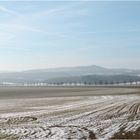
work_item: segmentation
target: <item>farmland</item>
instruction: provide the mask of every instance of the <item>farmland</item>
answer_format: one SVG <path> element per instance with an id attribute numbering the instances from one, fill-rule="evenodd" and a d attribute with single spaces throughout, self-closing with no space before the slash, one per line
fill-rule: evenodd
<path id="1" fill-rule="evenodd" d="M 6 87 L 2 87 L 0 90 L 0 139 L 65 139 L 101 139 L 99 138 L 108 139 L 110 138 L 115 139 L 120 139 L 124 138 L 129 139 L 140 139 L 140 88 L 121 88 L 117 87 L 113 88 L 109 87 L 108 88 L 102 87 Z"/>

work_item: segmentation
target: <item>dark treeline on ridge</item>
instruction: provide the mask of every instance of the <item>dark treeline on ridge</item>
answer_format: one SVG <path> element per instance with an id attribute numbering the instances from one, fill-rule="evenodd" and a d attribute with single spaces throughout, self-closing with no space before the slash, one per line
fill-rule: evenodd
<path id="1" fill-rule="evenodd" d="M 90 84 L 88 85 L 93 84 L 101 84 L 99 85 L 106 84 L 110 84 L 125 83 L 130 83 L 140 81 L 140 77 L 138 76 L 122 75 L 87 75 L 83 76 L 76 76 L 70 77 L 56 78 L 43 81 L 44 82 L 57 84 L 70 83 L 79 83 Z"/>

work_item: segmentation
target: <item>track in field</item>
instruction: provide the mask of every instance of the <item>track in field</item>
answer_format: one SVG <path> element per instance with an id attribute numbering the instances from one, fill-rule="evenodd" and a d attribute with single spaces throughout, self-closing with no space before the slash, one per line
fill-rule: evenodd
<path id="1" fill-rule="evenodd" d="M 0 139 L 62 139 L 86 139 L 105 138 L 103 139 L 116 138 L 120 139 L 123 138 L 140 139 L 140 96 L 136 95 L 124 95 L 114 96 L 108 95 L 110 96 L 99 96 L 65 97 L 54 97 L 41 99 L 4 99 L 0 101 Z"/>

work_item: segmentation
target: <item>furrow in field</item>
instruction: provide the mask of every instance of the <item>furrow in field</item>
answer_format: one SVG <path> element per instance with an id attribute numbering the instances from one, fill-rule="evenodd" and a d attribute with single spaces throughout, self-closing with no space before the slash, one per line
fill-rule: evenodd
<path id="1" fill-rule="evenodd" d="M 135 138 L 140 138 L 138 133 L 140 129 L 140 96 L 132 95 L 126 96 L 128 95 L 122 95 L 120 96 L 107 96 L 77 97 L 77 100 L 72 101 L 74 100 L 70 97 L 63 98 L 61 96 L 56 102 L 52 100 L 56 98 L 50 98 L 54 103 L 49 105 L 48 103 L 50 100 L 49 98 L 43 99 L 42 104 L 40 102 L 38 107 L 34 103 L 31 107 L 31 105 L 26 104 L 23 112 L 19 112 L 13 113 L 14 112 L 4 113 L 0 113 L 0 126 L 1 124 L 0 133 L 0 138 L 3 139 L 47 139 L 45 138 L 52 139 L 87 139 L 102 138 L 106 139 L 113 138 L 123 138 L 123 136 Z M 63 102 L 63 100 L 67 100 L 69 102 Z M 41 100 L 39 98 L 39 103 Z M 59 101 L 58 105 L 57 101 Z"/>

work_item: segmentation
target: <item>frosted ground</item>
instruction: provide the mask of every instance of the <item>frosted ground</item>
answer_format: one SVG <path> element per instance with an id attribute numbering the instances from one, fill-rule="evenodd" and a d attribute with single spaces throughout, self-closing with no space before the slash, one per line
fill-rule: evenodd
<path id="1" fill-rule="evenodd" d="M 21 88 L 14 88 L 10 89 L 1 88 L 0 93 L 0 139 L 64 139 L 98 139 L 102 138 L 104 139 L 115 138 L 140 139 L 140 98 L 139 94 L 140 89 L 128 88 L 53 88 L 27 88 L 24 90 Z M 29 92 L 28 91 L 32 94 L 25 94 Z M 23 92 L 25 92 L 23 97 Z"/>

